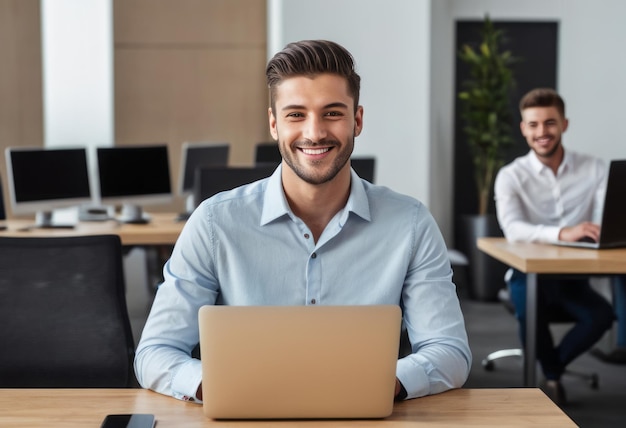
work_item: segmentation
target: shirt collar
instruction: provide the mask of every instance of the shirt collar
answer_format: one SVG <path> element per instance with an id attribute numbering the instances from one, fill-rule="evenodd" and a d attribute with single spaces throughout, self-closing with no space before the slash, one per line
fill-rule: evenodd
<path id="1" fill-rule="evenodd" d="M 544 170 L 549 170 L 549 168 L 540 161 L 534 151 L 530 150 L 528 155 L 528 159 L 531 166 L 536 173 L 540 173 Z M 558 169 L 559 173 L 567 169 L 572 167 L 572 157 L 567 150 L 564 150 L 564 156 L 562 161 Z"/>
<path id="2" fill-rule="evenodd" d="M 261 225 L 265 225 L 282 216 L 287 215 L 291 217 L 295 217 L 287 202 L 282 185 L 282 163 L 269 178 L 264 196 L 262 213 L 261 218 Z M 340 224 L 344 224 L 350 212 L 354 213 L 365 220 L 371 221 L 368 197 L 363 182 L 353 169 L 351 171 L 351 186 L 350 193 L 346 205 L 342 210 Z"/>

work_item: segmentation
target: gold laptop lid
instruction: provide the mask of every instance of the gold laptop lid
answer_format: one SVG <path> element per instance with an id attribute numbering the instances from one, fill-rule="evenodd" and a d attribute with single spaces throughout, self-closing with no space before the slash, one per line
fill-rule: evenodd
<path id="1" fill-rule="evenodd" d="M 205 415 L 215 419 L 342 418 L 384 418 L 392 413 L 401 322 L 401 308 L 391 305 L 374 305 L 370 306 L 203 306 L 199 312 L 200 341 L 203 375 L 203 398 Z"/>

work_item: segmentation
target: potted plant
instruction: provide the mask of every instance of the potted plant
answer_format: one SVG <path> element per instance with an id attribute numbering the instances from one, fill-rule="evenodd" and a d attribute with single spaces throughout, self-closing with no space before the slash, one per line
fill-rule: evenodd
<path id="1" fill-rule="evenodd" d="M 510 99 L 514 82 L 511 66 L 516 60 L 508 50 L 502 50 L 501 46 L 503 31 L 496 29 L 487 14 L 481 32 L 481 41 L 476 48 L 466 44 L 461 47 L 458 54 L 460 60 L 468 66 L 469 78 L 462 82 L 462 88 L 458 94 L 461 107 L 461 117 L 464 124 L 463 131 L 471 152 L 478 198 L 478 216 L 465 216 L 463 224 L 466 237 L 463 247 L 469 257 L 471 277 L 471 296 L 480 300 L 495 300 L 502 283 L 505 266 L 478 251 L 475 243 L 477 238 L 483 236 L 502 236 L 494 214 L 488 212 L 493 192 L 493 183 L 498 170 L 504 163 L 504 149 L 513 143 L 511 124 L 512 118 Z"/>
<path id="2" fill-rule="evenodd" d="M 467 44 L 460 47 L 459 58 L 469 66 L 470 78 L 463 82 L 463 88 L 458 95 L 462 105 L 461 116 L 465 124 L 463 130 L 471 150 L 478 196 L 478 214 L 483 215 L 487 213 L 495 175 L 504 162 L 503 148 L 512 144 L 510 97 L 514 82 L 511 66 L 515 60 L 509 50 L 501 51 L 502 30 L 497 30 L 487 14 L 481 34 L 483 38 L 478 50 Z"/>

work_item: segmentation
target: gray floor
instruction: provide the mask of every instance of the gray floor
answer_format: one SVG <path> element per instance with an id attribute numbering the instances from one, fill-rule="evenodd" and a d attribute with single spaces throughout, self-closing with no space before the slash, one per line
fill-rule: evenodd
<path id="1" fill-rule="evenodd" d="M 465 387 L 470 388 L 489 388 L 522 387 L 522 362 L 514 359 L 501 360 L 496 363 L 495 370 L 488 372 L 483 369 L 481 362 L 485 355 L 495 350 L 506 348 L 514 348 L 519 346 L 516 321 L 501 304 L 478 302 L 462 297 L 462 306 L 474 359 L 471 373 Z M 591 389 L 586 382 L 577 378 L 567 376 L 563 381 L 567 391 L 568 403 L 561 408 L 581 427 L 626 427 L 626 365 L 614 365 L 603 363 L 587 354 L 572 363 L 572 368 L 587 373 L 596 372 L 599 377 L 599 386 L 597 390 Z M 145 260 L 145 254 L 141 248 L 135 248 L 125 258 L 128 305 L 135 341 L 138 341 L 151 304 L 154 284 L 149 284 Z"/>
<path id="2" fill-rule="evenodd" d="M 489 372 L 483 369 L 481 362 L 484 357 L 494 350 L 519 347 L 516 320 L 498 303 L 485 303 L 462 299 L 462 306 L 474 359 L 471 374 L 465 386 L 469 388 L 522 387 L 522 361 L 517 359 L 504 359 L 497 362 L 493 371 Z M 599 378 L 599 389 L 593 390 L 587 382 L 575 376 L 566 375 L 563 380 L 567 393 L 568 403 L 561 408 L 581 427 L 626 427 L 626 365 L 614 365 L 601 362 L 588 354 L 584 354 L 571 364 L 570 369 L 586 373 L 596 373 Z M 554 333 L 557 337 L 561 332 L 557 329 Z"/>

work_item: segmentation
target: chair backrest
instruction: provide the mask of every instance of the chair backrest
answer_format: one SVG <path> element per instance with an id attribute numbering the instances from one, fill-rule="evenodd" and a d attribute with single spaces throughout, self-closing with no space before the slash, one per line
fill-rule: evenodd
<path id="1" fill-rule="evenodd" d="M 134 344 L 126 304 L 120 237 L 113 235 L 87 236 L 42 238 L 0 237 L 0 387 L 126 387 L 134 385 L 132 367 Z"/>
<path id="2" fill-rule="evenodd" d="M 276 166 L 282 162 L 282 157 L 280 152 L 279 147 L 277 142 L 260 142 L 255 145 L 255 165 L 263 165 L 267 164 Z"/>

